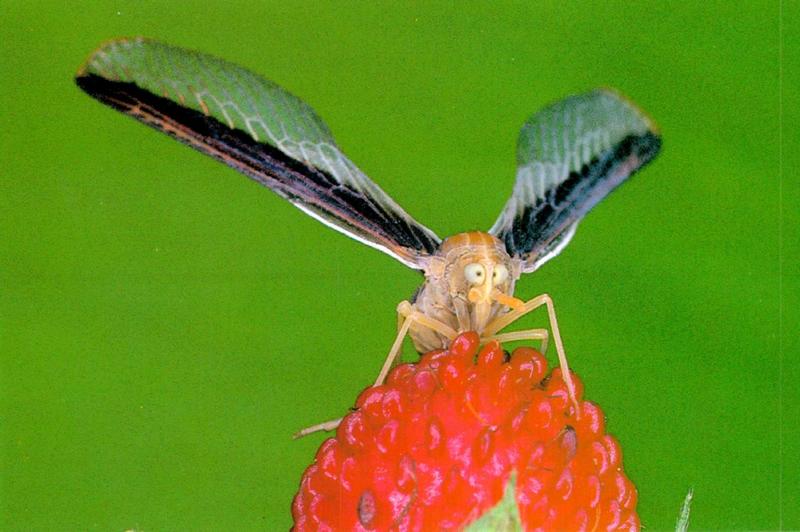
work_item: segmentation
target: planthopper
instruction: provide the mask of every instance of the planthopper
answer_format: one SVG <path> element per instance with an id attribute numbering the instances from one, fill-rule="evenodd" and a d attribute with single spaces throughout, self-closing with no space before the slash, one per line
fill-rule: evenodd
<path id="1" fill-rule="evenodd" d="M 338 148 L 327 126 L 308 105 L 274 83 L 239 66 L 208 55 L 140 38 L 109 41 L 93 53 L 75 77 L 79 87 L 91 96 L 232 167 L 278 194 L 319 221 L 424 273 L 424 281 L 411 297 L 398 305 L 398 332 L 375 383 L 381 384 L 400 351 L 404 337 L 408 334 L 419 352 L 443 348 L 460 332 L 475 330 L 483 341 L 539 340 L 544 353 L 551 335 L 573 405 L 574 389 L 551 298 L 545 293 L 525 302 L 514 297 L 514 285 L 522 274 L 531 273 L 566 247 L 583 216 L 615 188 L 656 156 L 662 143 L 655 125 L 642 111 L 614 90 L 601 89 L 565 98 L 537 112 L 522 126 L 517 147 L 517 173 L 512 194 L 490 230 L 459 233 L 443 240 L 414 219 L 353 164 Z M 511 323 L 542 305 L 547 309 L 550 328 L 502 332 Z M 305 429 L 302 434 L 336 427 L 338 420 Z"/>

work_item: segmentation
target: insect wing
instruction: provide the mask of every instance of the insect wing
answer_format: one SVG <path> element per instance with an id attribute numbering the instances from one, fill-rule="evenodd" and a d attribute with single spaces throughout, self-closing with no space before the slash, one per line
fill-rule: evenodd
<path id="1" fill-rule="evenodd" d="M 546 108 L 532 116 L 524 125 L 519 136 L 517 152 L 518 168 L 513 193 L 490 232 L 504 242 L 510 255 L 520 258 L 523 272 L 533 271 L 562 250 L 570 240 L 581 218 L 615 188 L 656 156 L 660 148 L 661 140 L 652 122 L 630 102 L 611 90 L 600 89 L 587 94 L 569 97 Z"/>
<path id="2" fill-rule="evenodd" d="M 412 268 L 423 268 L 424 258 L 438 247 L 440 240 L 433 232 L 417 222 L 365 175 L 340 151 L 327 127 L 309 106 L 274 83 L 243 68 L 211 56 L 143 39 L 111 41 L 94 52 L 76 77 L 76 83 L 91 96 L 223 162 L 272 190 L 323 223 L 360 241 L 388 253 Z"/>

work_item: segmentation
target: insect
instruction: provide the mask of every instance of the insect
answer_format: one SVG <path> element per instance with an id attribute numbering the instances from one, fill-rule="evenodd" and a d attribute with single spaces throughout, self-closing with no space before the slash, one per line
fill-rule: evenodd
<path id="1" fill-rule="evenodd" d="M 531 273 L 566 247 L 583 216 L 610 192 L 657 155 L 662 141 L 652 121 L 617 92 L 602 89 L 560 100 L 535 114 L 522 126 L 517 149 L 518 169 L 512 195 L 490 230 L 461 233 L 442 240 L 434 232 L 417 222 L 364 174 L 339 149 L 326 125 L 309 106 L 277 85 L 241 67 L 204 54 L 138 38 L 109 42 L 94 52 L 76 76 L 78 86 L 93 97 L 217 159 L 262 184 L 324 224 L 389 255 L 424 274 L 424 282 L 413 296 L 398 305 L 398 333 L 375 384 L 381 384 L 398 354 L 406 333 L 420 352 L 445 347 L 460 331 L 475 330 L 483 341 L 539 339 L 545 352 L 551 332 L 573 406 L 577 404 L 552 300 L 546 293 L 524 302 L 514 297 L 515 283 L 523 273 Z M 544 305 L 548 311 L 550 332 L 543 328 L 501 333 L 511 322 Z M 336 421 L 312 427 L 303 432 L 336 427 Z"/>

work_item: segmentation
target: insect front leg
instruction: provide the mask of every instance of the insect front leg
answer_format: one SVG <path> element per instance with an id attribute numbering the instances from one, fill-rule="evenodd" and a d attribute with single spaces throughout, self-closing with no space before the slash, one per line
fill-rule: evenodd
<path id="1" fill-rule="evenodd" d="M 431 329 L 441 334 L 451 340 L 457 336 L 457 332 L 442 322 L 426 316 L 414 308 L 412 304 L 407 301 L 403 301 L 397 306 L 398 320 L 398 330 L 397 335 L 392 345 L 381 370 L 373 386 L 382 385 L 400 351 L 404 339 L 411 325 L 415 323 Z M 296 439 L 320 431 L 331 431 L 337 428 L 341 422 L 341 418 L 320 423 L 303 429 L 292 435 Z"/>
<path id="2" fill-rule="evenodd" d="M 493 336 L 498 332 L 523 316 L 544 305 L 547 308 L 551 331 L 555 344 L 559 362 L 570 399 L 575 409 L 576 416 L 579 416 L 579 412 L 578 403 L 575 396 L 574 386 L 560 335 L 559 329 L 553 302 L 551 297 L 547 294 L 541 294 L 526 302 L 521 306 L 499 317 L 487 325 L 483 332 L 483 336 Z"/>
<path id="3" fill-rule="evenodd" d="M 428 317 L 420 312 L 410 303 L 404 300 L 397 306 L 398 320 L 398 333 L 392 345 L 374 385 L 376 386 L 383 383 L 387 375 L 399 353 L 402 346 L 402 343 L 412 324 L 416 323 L 433 330 L 451 340 L 457 336 L 457 331 L 445 324 L 435 319 Z"/>

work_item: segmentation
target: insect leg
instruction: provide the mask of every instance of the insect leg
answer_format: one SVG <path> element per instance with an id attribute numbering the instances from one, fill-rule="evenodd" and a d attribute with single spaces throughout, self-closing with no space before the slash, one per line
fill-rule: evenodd
<path id="1" fill-rule="evenodd" d="M 481 338 L 482 343 L 484 343 L 492 340 L 496 340 L 501 343 L 513 341 L 534 339 L 532 340 L 541 340 L 540 352 L 544 354 L 547 350 L 549 338 L 549 333 L 547 329 L 528 329 L 530 330 L 516 331 L 498 334 L 488 337 Z"/>
<path id="2" fill-rule="evenodd" d="M 437 320 L 428 317 L 418 311 L 407 301 L 403 301 L 398 306 L 398 332 L 379 375 L 376 380 L 374 386 L 382 384 L 400 351 L 404 339 L 411 325 L 415 323 L 428 327 L 452 340 L 458 334 L 455 330 Z M 296 439 L 320 431 L 331 431 L 337 428 L 343 418 L 341 418 L 320 423 L 303 429 L 292 435 Z"/>
<path id="3" fill-rule="evenodd" d="M 382 384 L 400 351 L 404 339 L 410 327 L 413 323 L 417 323 L 433 330 L 452 340 L 458 334 L 455 330 L 443 323 L 427 316 L 418 311 L 407 301 L 403 301 L 397 306 L 398 318 L 398 333 L 386 358 L 380 373 L 375 382 L 375 386 Z"/>
<path id="4" fill-rule="evenodd" d="M 542 294 L 526 302 L 521 307 L 512 310 L 506 314 L 499 317 L 487 325 L 483 332 L 484 336 L 492 336 L 497 332 L 523 316 L 544 305 L 546 306 L 548 313 L 550 325 L 558 356 L 559 362 L 570 399 L 575 409 L 576 416 L 579 416 L 579 412 L 578 403 L 575 397 L 574 385 L 571 376 L 566 356 L 560 335 L 556 316 L 552 299 L 548 294 Z"/>
<path id="5" fill-rule="evenodd" d="M 342 420 L 342 417 L 337 419 L 328 421 L 311 426 L 305 428 L 293 434 L 292 439 L 298 439 L 319 431 L 333 431 L 338 427 Z"/>

